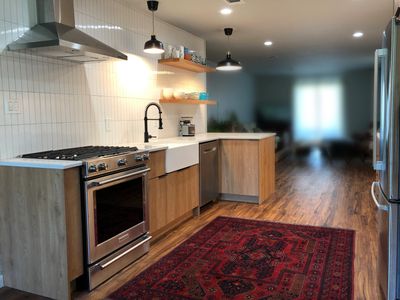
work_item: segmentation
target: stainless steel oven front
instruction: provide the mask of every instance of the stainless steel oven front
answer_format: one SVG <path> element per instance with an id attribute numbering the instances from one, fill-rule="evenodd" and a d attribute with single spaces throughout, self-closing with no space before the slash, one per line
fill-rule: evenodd
<path id="1" fill-rule="evenodd" d="M 145 166 L 143 167 L 93 179 L 84 182 L 84 186 L 86 210 L 86 221 L 87 259 L 89 266 L 89 282 L 94 274 L 106 269 L 109 265 L 114 264 L 113 270 L 119 259 L 124 262 L 123 268 L 126 264 L 125 254 L 133 255 L 131 252 L 139 247 L 143 250 L 148 250 L 148 241 L 151 237 L 147 236 L 148 230 L 147 191 L 148 172 L 150 169 Z M 91 289 L 97 285 L 99 281 L 104 281 L 108 275 L 106 276 L 100 276 L 101 278 L 89 283 Z M 136 258 L 142 256 L 135 253 Z M 147 245 L 147 249 L 142 248 Z"/>

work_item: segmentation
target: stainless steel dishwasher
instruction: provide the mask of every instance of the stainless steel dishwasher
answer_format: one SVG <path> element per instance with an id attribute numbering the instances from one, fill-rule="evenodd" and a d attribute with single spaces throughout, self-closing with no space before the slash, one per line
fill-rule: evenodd
<path id="1" fill-rule="evenodd" d="M 203 206 L 209 202 L 217 200 L 219 195 L 219 163 L 218 159 L 219 155 L 218 151 L 218 141 L 212 141 L 210 142 L 202 143 L 199 148 L 200 154 L 200 206 Z"/>

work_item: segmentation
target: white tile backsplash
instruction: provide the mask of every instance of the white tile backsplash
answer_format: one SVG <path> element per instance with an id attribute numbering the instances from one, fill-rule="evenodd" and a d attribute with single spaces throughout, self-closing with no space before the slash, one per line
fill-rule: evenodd
<path id="1" fill-rule="evenodd" d="M 162 88 L 168 87 L 188 91 L 206 91 L 206 75 L 193 73 L 157 64 L 157 57 L 142 53 L 144 43 L 151 35 L 151 15 L 136 9 L 126 0 L 75 0 L 75 15 L 77 27 L 83 31 L 127 54 L 129 61 L 112 61 L 88 64 L 78 64 L 31 55 L 27 53 L 6 52 L 6 46 L 35 23 L 34 1 L 18 0 L 0 0 L 0 159 L 9 158 L 20 154 L 45 150 L 94 144 L 121 145 L 131 143 L 142 143 L 144 127 L 143 121 L 145 106 L 151 102 L 158 102 Z M 157 122 L 149 122 L 149 132 L 160 137 L 171 137 L 177 135 L 177 125 L 180 116 L 193 116 L 197 133 L 205 132 L 207 127 L 207 106 L 177 105 L 162 105 L 164 125 L 164 130 L 157 130 Z M 156 30 L 158 38 L 167 44 L 184 45 L 205 56 L 205 41 L 183 30 L 157 19 Z M 11 100 L 17 101 L 20 106 L 20 113 L 6 113 L 4 103 Z M 152 108 L 150 112 L 150 117 L 158 117 L 157 110 Z M 161 75 L 159 71 L 169 71 Z"/>

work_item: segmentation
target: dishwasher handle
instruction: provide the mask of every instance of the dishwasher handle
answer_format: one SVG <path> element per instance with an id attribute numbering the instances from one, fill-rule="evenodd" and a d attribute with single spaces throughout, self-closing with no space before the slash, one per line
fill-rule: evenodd
<path id="1" fill-rule="evenodd" d="M 203 154 L 206 154 L 211 153 L 217 151 L 217 147 L 214 147 L 210 149 L 203 150 Z"/>

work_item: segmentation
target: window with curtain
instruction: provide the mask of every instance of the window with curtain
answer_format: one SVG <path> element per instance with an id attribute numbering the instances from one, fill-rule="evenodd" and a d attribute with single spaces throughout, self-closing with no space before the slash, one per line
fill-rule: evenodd
<path id="1" fill-rule="evenodd" d="M 315 142 L 326 139 L 337 139 L 342 138 L 344 134 L 343 117 L 343 108 L 342 85 L 339 79 L 326 79 L 322 80 L 300 80 L 295 84 L 294 93 L 294 137 L 296 141 L 313 141 Z"/>

